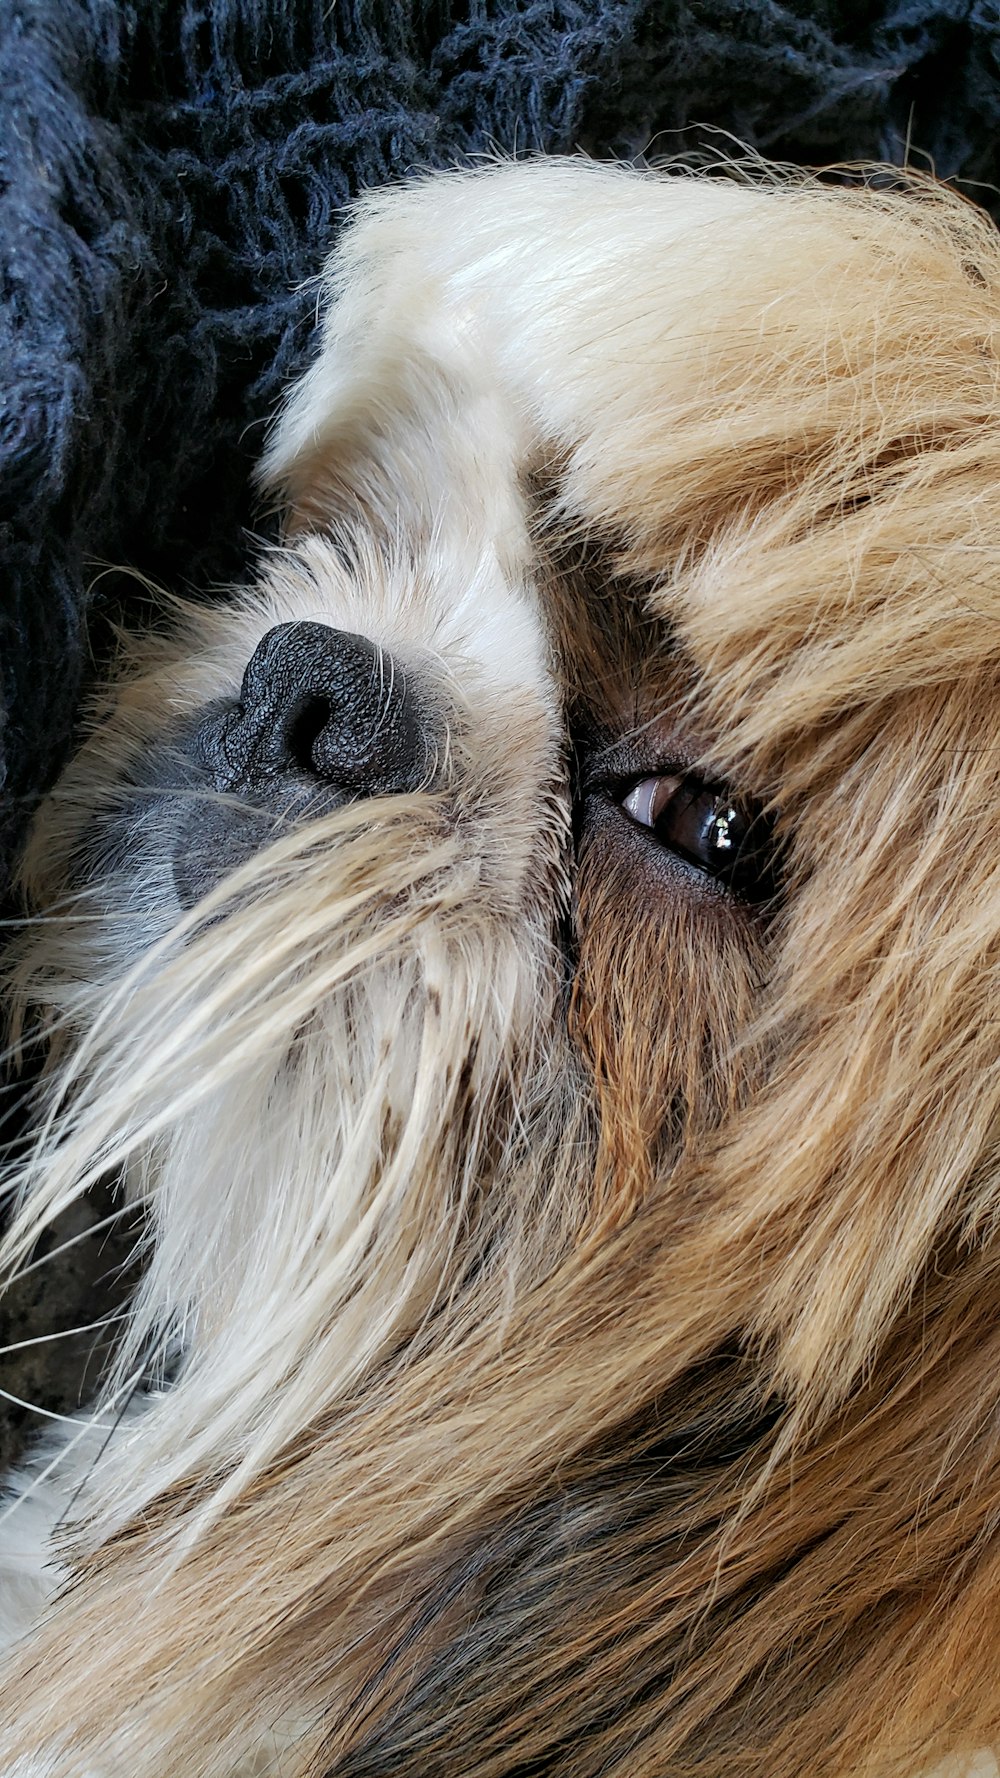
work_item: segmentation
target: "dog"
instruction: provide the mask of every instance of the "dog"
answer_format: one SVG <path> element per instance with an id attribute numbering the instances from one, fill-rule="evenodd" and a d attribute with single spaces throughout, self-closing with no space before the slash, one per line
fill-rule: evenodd
<path id="1" fill-rule="evenodd" d="M 989 218 L 933 181 L 833 183 L 776 168 L 641 171 L 577 159 L 494 165 L 424 178 L 362 199 L 327 269 L 319 348 L 274 428 L 260 478 L 286 519 L 253 584 L 129 642 L 78 756 L 37 818 L 22 872 L 35 923 L 11 966 L 16 1005 L 51 1046 L 32 1146 L 10 1173 L 19 1208 L 4 1249 L 10 1275 L 59 1211 L 108 1176 L 142 1223 L 146 1266 L 99 1401 L 9 1480 L 0 1569 L 6 1639 L 0 1769 L 22 1778 L 868 1778 L 994 1773 L 1000 1727 L 1000 868 L 992 814 L 1000 804 L 1000 246 Z"/>

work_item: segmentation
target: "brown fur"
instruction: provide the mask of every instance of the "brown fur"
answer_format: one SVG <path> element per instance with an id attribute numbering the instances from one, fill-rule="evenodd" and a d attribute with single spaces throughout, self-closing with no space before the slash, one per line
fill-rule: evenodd
<path id="1" fill-rule="evenodd" d="M 288 1771 L 330 1778 L 921 1778 L 940 1760 L 1000 1742 L 1000 864 L 994 811 L 1000 806 L 1000 416 L 997 357 L 1000 247 L 985 217 L 930 186 L 892 197 L 796 184 L 749 193 L 747 232 L 718 254 L 719 298 L 651 363 L 609 331 L 599 389 L 579 397 L 587 426 L 554 428 L 535 450 L 534 551 L 572 722 L 601 736 L 659 724 L 710 771 L 778 810 L 784 899 L 767 917 L 687 890 L 652 895 L 594 828 L 579 838 L 570 922 L 574 977 L 511 1074 L 517 1116 L 502 1093 L 487 1103 L 502 1140 L 479 1151 L 476 1189 L 432 1306 L 256 1475 L 191 1547 L 170 1548 L 211 1478 L 187 1476 L 92 1554 L 5 1684 L 13 1706 L 12 1752 L 54 1746 L 46 1772 L 79 1775 L 113 1719 L 131 1726 L 108 1771 L 192 1778 L 232 1771 L 251 1720 L 293 1735 Z M 450 1103 L 454 1169 L 468 1146 L 461 1086 Z M 652 263 L 635 308 L 652 312 L 668 268 Z M 298 498 L 308 526 L 315 481 Z"/>

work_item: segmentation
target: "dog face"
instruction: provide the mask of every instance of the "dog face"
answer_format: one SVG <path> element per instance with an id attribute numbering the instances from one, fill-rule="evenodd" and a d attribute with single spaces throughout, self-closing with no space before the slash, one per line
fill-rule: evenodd
<path id="1" fill-rule="evenodd" d="M 322 348 L 278 426 L 262 473 L 288 509 L 287 537 L 250 589 L 135 646 L 76 763 L 38 821 L 24 876 L 35 901 L 66 910 L 24 953 L 21 989 L 59 1025 L 49 1116 L 25 1174 L 14 1258 L 65 1200 L 116 1168 L 149 1220 L 148 1266 L 108 1392 L 170 1353 L 172 1381 L 88 1475 L 71 1552 L 81 1578 L 24 1656 L 8 1757 L 128 1773 L 283 1771 L 324 1775 L 919 1773 L 995 1732 L 994 1639 L 982 1626 L 994 1579 L 997 1457 L 997 952 L 1000 876 L 988 815 L 997 798 L 997 248 L 990 225 L 957 198 L 631 174 L 575 162 L 487 169 L 367 199 L 331 267 Z M 58 1697 L 36 1681 L 58 1652 Z"/>

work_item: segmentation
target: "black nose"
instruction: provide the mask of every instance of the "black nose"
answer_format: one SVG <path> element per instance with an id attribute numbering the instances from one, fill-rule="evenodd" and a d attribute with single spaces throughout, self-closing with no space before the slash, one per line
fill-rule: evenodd
<path id="1" fill-rule="evenodd" d="M 353 794 L 370 796 L 406 792 L 427 783 L 432 749 L 428 720 L 400 664 L 364 637 L 312 621 L 281 624 L 268 632 L 255 650 L 244 675 L 239 706 L 219 727 L 215 765 L 222 765 L 227 788 L 263 788 L 274 780 L 311 778 Z"/>

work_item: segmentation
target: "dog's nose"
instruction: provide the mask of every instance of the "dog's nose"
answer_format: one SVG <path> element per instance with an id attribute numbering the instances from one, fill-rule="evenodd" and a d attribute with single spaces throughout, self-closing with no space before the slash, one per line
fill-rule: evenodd
<path id="1" fill-rule="evenodd" d="M 355 795 L 373 796 L 415 790 L 427 782 L 429 761 L 428 724 L 418 697 L 399 663 L 363 636 L 306 621 L 280 624 L 264 635 L 245 671 L 238 710 L 224 723 L 219 738 L 230 784 L 258 788 L 276 779 L 309 777 Z"/>

